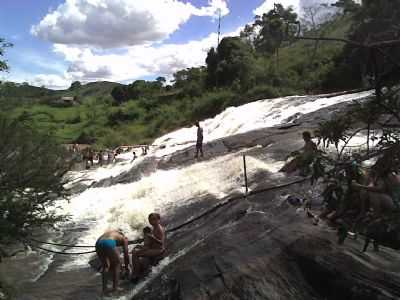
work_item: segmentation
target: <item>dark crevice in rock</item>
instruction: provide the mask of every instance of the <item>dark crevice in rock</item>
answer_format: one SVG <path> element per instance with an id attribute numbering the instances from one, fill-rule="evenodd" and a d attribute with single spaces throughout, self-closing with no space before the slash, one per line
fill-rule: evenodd
<path id="1" fill-rule="evenodd" d="M 213 256 L 213 259 L 215 267 L 218 272 L 217 276 L 220 278 L 227 291 L 231 290 L 230 289 L 230 288 L 227 283 L 224 276 L 224 273 L 221 268 L 218 264 L 218 263 L 215 256 Z"/>

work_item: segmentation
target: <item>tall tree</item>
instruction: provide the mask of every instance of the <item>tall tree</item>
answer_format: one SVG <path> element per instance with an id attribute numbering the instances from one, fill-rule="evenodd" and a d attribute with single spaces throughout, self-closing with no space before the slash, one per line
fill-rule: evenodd
<path id="1" fill-rule="evenodd" d="M 25 119 L 11 119 L 0 113 L 0 134 L 1 138 L 0 149 L 0 237 L 0 241 L 18 238 L 41 226 L 52 224 L 64 218 L 55 213 L 53 209 L 56 202 L 67 195 L 65 188 L 66 179 L 64 175 L 69 169 L 69 164 L 66 159 L 65 150 L 58 146 L 49 134 L 42 134 L 30 126 Z"/>
<path id="2" fill-rule="evenodd" d="M 344 14 L 353 13 L 357 11 L 360 7 L 359 3 L 358 5 L 354 0 L 338 0 L 337 2 L 332 4 L 332 6 L 340 8 L 343 12 Z"/>
<path id="3" fill-rule="evenodd" d="M 69 89 L 71 90 L 75 90 L 81 87 L 83 85 L 78 81 L 74 81 L 71 85 Z"/>
<path id="4" fill-rule="evenodd" d="M 118 105 L 128 100 L 128 98 L 127 87 L 123 85 L 119 85 L 115 87 L 114 87 L 111 92 L 111 95 Z"/>
<path id="5" fill-rule="evenodd" d="M 251 24 L 246 24 L 244 28 L 240 33 L 240 37 L 245 40 L 248 44 L 253 46 L 256 35 L 254 28 L 255 27 Z"/>
<path id="6" fill-rule="evenodd" d="M 363 5 L 359 6 L 353 17 L 354 21 L 352 31 L 350 35 L 351 40 L 364 44 L 378 43 L 384 41 L 400 39 L 400 27 L 397 22 L 400 18 L 400 1 L 374 0 L 363 0 Z M 347 44 L 343 54 L 348 57 L 353 68 L 362 73 L 364 77 L 377 77 L 377 73 L 381 73 L 382 76 L 396 80 L 400 77 L 399 63 L 393 65 L 393 61 L 400 62 L 400 47 L 398 44 L 386 47 L 381 51 L 374 49 L 367 51 Z"/>
<path id="7" fill-rule="evenodd" d="M 6 71 L 10 68 L 9 67 L 6 60 L 3 60 L 3 58 L 5 54 L 5 49 L 12 46 L 12 44 L 8 42 L 4 39 L 0 37 L 0 72 L 5 71 Z"/>
<path id="8" fill-rule="evenodd" d="M 161 76 L 160 76 L 156 78 L 156 81 L 160 83 L 162 85 L 166 83 L 166 78 Z"/>
<path id="9" fill-rule="evenodd" d="M 272 54 L 276 52 L 279 48 L 284 40 L 288 38 L 293 33 L 293 29 L 292 25 L 297 23 L 297 14 L 293 11 L 292 7 L 285 8 L 280 4 L 276 4 L 274 9 L 266 13 L 261 16 L 256 16 L 255 24 L 253 25 L 260 28 L 259 34 L 255 40 L 255 45 L 256 49 L 260 52 Z"/>
<path id="10" fill-rule="evenodd" d="M 208 52 L 206 59 L 207 71 L 206 83 L 208 87 L 213 87 L 218 85 L 217 78 L 217 72 L 219 59 L 218 58 L 218 54 L 215 48 L 213 46 Z"/>
<path id="11" fill-rule="evenodd" d="M 200 89 L 202 89 L 204 85 L 206 73 L 206 71 L 204 67 L 196 67 L 198 68 L 192 67 L 194 68 L 189 68 L 178 71 L 177 72 L 173 74 L 174 80 L 173 78 L 174 86 L 177 88 L 183 88 L 188 85 L 193 84 L 197 85 Z"/>
<path id="12" fill-rule="evenodd" d="M 255 63 L 255 57 L 253 49 L 239 37 L 225 37 L 218 46 L 218 53 L 211 49 L 208 54 L 206 61 L 207 65 L 208 78 L 208 82 L 215 85 L 216 81 L 213 83 L 211 79 L 218 79 L 218 85 L 224 86 L 231 85 L 236 80 L 238 81 L 242 89 L 246 89 L 250 88 L 253 80 L 252 72 L 252 68 Z"/>

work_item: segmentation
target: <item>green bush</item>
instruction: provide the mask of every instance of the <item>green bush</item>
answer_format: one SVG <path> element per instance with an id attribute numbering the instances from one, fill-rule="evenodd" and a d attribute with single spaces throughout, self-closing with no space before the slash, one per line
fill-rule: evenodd
<path id="1" fill-rule="evenodd" d="M 218 90 L 220 91 L 206 93 L 201 97 L 193 98 L 193 102 L 192 121 L 199 120 L 212 117 L 216 115 L 222 111 L 226 107 L 231 105 L 235 98 L 235 94 L 233 92 L 226 90 Z"/>
<path id="2" fill-rule="evenodd" d="M 115 130 L 110 129 L 106 130 L 105 134 L 98 139 L 97 144 L 103 147 L 108 148 L 114 148 L 119 145 L 127 143 L 126 142 L 126 140 L 120 131 L 116 130 Z"/>
<path id="3" fill-rule="evenodd" d="M 30 234 L 33 230 L 42 226 L 51 225 L 58 221 L 63 220 L 64 217 L 57 215 L 51 209 L 57 200 L 67 195 L 65 188 L 66 179 L 64 176 L 70 166 L 64 149 L 58 146 L 53 137 L 48 134 L 42 134 L 27 124 L 29 120 L 19 119 L 12 119 L 0 114 L 0 135 L 5 142 L 0 144 L 0 168 L 1 172 L 0 181 L 1 190 L 0 201 L 0 210 L 2 214 L 0 221 L 0 242 L 9 238 L 13 239 Z"/>
<path id="4" fill-rule="evenodd" d="M 262 99 L 269 99 L 279 97 L 279 93 L 278 89 L 269 85 L 260 85 L 253 88 L 246 93 L 246 97 L 247 97 L 249 101 L 257 100 Z"/>
<path id="5" fill-rule="evenodd" d="M 68 118 L 65 122 L 68 124 L 77 124 L 81 122 L 81 119 L 80 115 L 77 115 L 71 118 Z"/>
<path id="6" fill-rule="evenodd" d="M 74 142 L 80 144 L 93 144 L 96 140 L 95 134 L 89 130 L 85 130 L 81 132 L 81 133 L 78 137 Z"/>

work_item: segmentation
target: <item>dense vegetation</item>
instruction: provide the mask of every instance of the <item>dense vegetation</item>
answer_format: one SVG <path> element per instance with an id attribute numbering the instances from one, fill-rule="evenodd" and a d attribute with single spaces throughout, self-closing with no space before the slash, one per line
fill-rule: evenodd
<path id="1" fill-rule="evenodd" d="M 363 252 L 366 251 L 370 239 L 374 239 L 374 251 L 378 250 L 380 243 L 398 249 L 400 245 L 400 199 L 394 192 L 399 183 L 398 177 L 400 166 L 400 90 L 398 82 L 400 74 L 400 31 L 396 21 L 400 15 L 400 1 L 390 1 L 364 0 L 362 7 L 356 6 L 350 1 L 341 0 L 336 4 L 344 7 L 346 12 L 351 12 L 353 16 L 353 24 L 352 31 L 341 55 L 346 62 L 338 62 L 337 74 L 350 79 L 345 70 L 354 74 L 366 74 L 375 90 L 375 95 L 368 100 L 354 105 L 348 112 L 337 115 L 319 126 L 319 134 L 323 145 L 322 149 L 329 144 L 334 145 L 338 154 L 334 158 L 329 151 L 323 151 L 315 158 L 313 166 L 313 180 L 325 179 L 326 189 L 322 194 L 327 204 L 323 214 L 332 222 L 339 222 L 340 243 L 344 243 L 348 230 L 362 233 L 367 237 Z M 347 153 L 346 146 L 361 129 L 367 133 L 366 150 L 356 149 Z M 378 198 L 383 195 L 389 199 L 390 206 L 383 210 L 383 201 Z M 373 163 L 369 168 L 362 167 L 362 162 L 372 159 Z M 375 143 L 374 149 L 369 146 L 372 139 Z M 371 138 L 371 129 L 378 133 Z M 361 190 L 366 191 L 369 195 L 361 194 Z"/>
<path id="2" fill-rule="evenodd" d="M 65 157 L 66 151 L 56 143 L 50 134 L 41 134 L 31 126 L 28 121 L 22 118 L 12 119 L 0 113 L 0 134 L 1 138 L 0 149 L 0 185 L 1 189 L 0 206 L 0 244 L 10 238 L 14 239 L 25 235 L 38 227 L 51 224 L 63 218 L 48 209 L 58 200 L 68 194 L 64 188 L 65 180 L 64 175 L 69 169 L 69 165 Z"/>

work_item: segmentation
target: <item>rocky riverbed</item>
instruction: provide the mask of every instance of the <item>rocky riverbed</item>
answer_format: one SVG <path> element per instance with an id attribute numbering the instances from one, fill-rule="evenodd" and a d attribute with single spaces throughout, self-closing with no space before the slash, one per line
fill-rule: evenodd
<path id="1" fill-rule="evenodd" d="M 59 241 L 67 243 L 83 243 L 80 239 L 98 223 L 98 216 L 88 214 L 98 206 L 111 212 L 107 215 L 110 224 L 121 224 L 134 213 L 124 215 L 140 204 L 139 210 L 145 214 L 154 209 L 162 213 L 164 224 L 170 229 L 205 213 L 202 217 L 168 235 L 168 255 L 147 277 L 135 286 L 127 282 L 122 284 L 124 291 L 109 299 L 322 299 L 376 300 L 391 299 L 400 299 L 400 253 L 385 247 L 379 252 L 362 253 L 363 240 L 347 239 L 344 245 L 338 245 L 336 231 L 323 223 L 315 226 L 305 212 L 289 204 L 286 200 L 289 194 L 313 199 L 313 211 L 319 211 L 321 202 L 319 195 L 321 187 L 311 185 L 300 177 L 284 175 L 278 172 L 288 153 L 301 147 L 301 133 L 305 130 L 314 130 L 319 122 L 347 109 L 347 104 L 342 103 L 315 110 L 305 115 L 298 114 L 275 126 L 262 128 L 211 140 L 205 144 L 205 159 L 193 160 L 194 146 L 189 145 L 161 155 L 148 156 L 129 166 L 123 166 L 124 171 L 112 176 L 106 176 L 75 188 L 79 194 L 73 202 L 85 201 L 93 193 L 97 197 L 85 212 L 87 216 L 69 224 Z M 91 259 L 90 255 L 79 258 L 58 255 L 50 256 L 34 252 L 27 256 L 21 253 L 12 258 L 4 259 L 0 266 L 0 277 L 14 287 L 15 298 L 28 300 L 49 299 L 96 299 L 100 297 L 101 283 L 100 276 L 87 262 Z M 244 197 L 242 155 L 246 156 L 250 196 Z M 102 196 L 106 192 L 112 199 L 114 206 L 104 206 Z M 169 189 L 176 181 L 182 182 L 173 189 Z M 46 260 L 50 260 L 45 269 L 40 269 Z M 150 207 L 144 200 L 154 199 Z M 126 199 L 121 194 L 134 193 Z M 143 223 L 134 223 L 129 219 L 132 225 L 138 226 Z M 90 238 L 96 237 L 92 232 Z"/>

